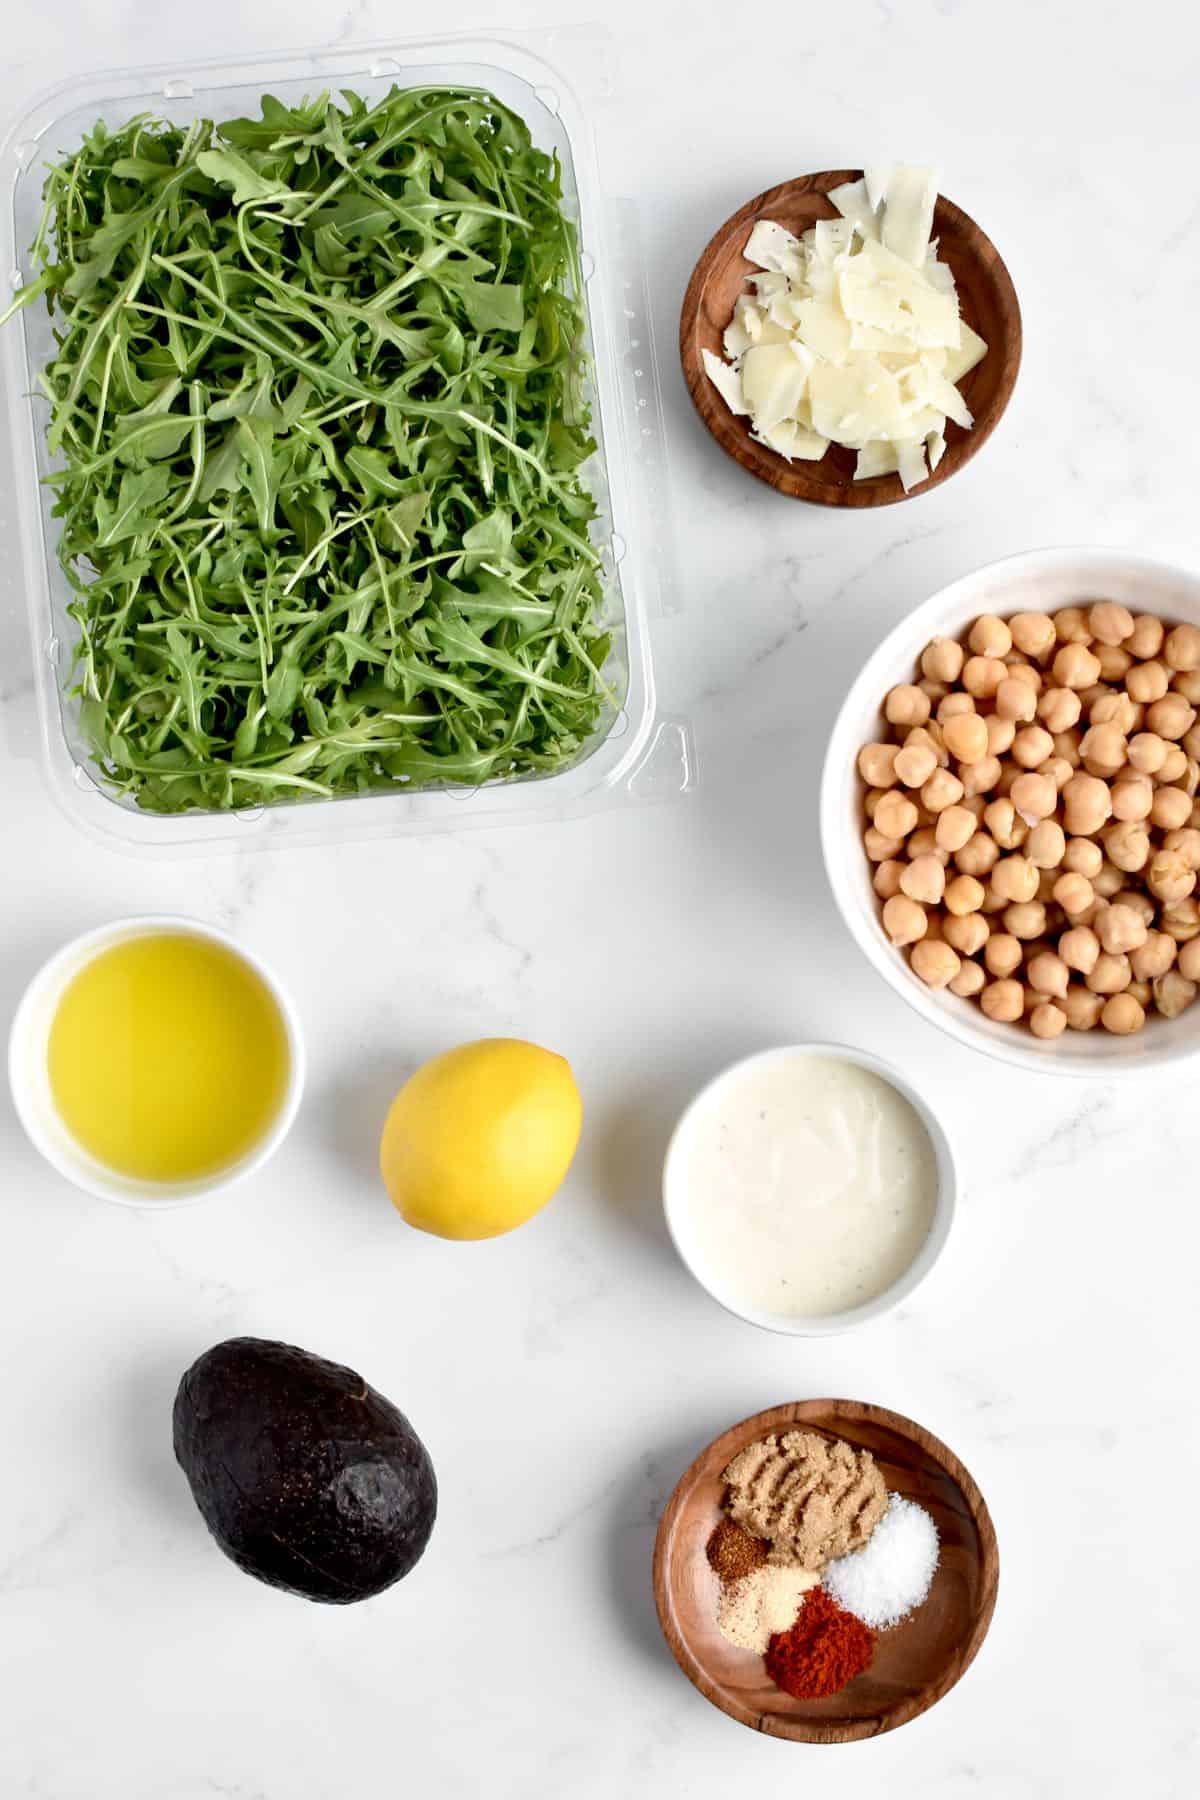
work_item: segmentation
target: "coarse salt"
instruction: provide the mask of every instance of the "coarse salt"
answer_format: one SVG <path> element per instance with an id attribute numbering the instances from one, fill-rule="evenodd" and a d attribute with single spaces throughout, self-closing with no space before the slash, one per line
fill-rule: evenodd
<path id="1" fill-rule="evenodd" d="M 917 1503 L 893 1493 L 887 1511 L 863 1549 L 829 1561 L 822 1573 L 822 1584 L 836 1601 L 874 1630 L 892 1627 L 925 1600 L 938 1564 L 939 1550 L 937 1531 L 931 1516 Z"/>

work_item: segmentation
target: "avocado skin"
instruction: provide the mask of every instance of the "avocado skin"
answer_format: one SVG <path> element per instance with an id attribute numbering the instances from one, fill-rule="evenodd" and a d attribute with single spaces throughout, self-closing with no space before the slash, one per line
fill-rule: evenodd
<path id="1" fill-rule="evenodd" d="M 244 1571 L 273 1586 L 319 1601 L 342 1605 L 374 1596 L 407 1574 L 423 1554 L 435 1520 L 438 1488 L 430 1457 L 404 1415 L 351 1370 L 283 1343 L 244 1337 L 222 1341 L 199 1357 L 182 1377 L 173 1408 L 174 1451 L 206 1524 L 222 1550 Z"/>

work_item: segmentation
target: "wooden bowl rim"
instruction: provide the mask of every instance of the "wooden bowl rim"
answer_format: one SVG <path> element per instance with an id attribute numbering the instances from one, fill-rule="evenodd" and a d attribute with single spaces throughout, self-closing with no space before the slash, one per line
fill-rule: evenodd
<path id="1" fill-rule="evenodd" d="M 705 1698 L 733 1720 L 763 1734 L 794 1742 L 836 1744 L 882 1735 L 923 1714 L 950 1692 L 973 1662 L 990 1628 L 998 1593 L 999 1551 L 994 1527 L 984 1496 L 968 1470 L 943 1441 L 908 1417 L 873 1403 L 826 1397 L 780 1404 L 739 1421 L 702 1448 L 677 1482 L 660 1520 L 653 1558 L 654 1595 L 660 1626 L 677 1665 Z M 806 1720 L 779 1716 L 768 1723 L 764 1716 L 745 1706 L 712 1681 L 690 1651 L 676 1623 L 674 1597 L 667 1575 L 669 1554 L 681 1514 L 695 1484 L 716 1450 L 730 1460 L 744 1445 L 783 1427 L 806 1424 L 839 1436 L 837 1422 L 859 1420 L 890 1431 L 918 1447 L 959 1488 L 979 1539 L 981 1565 L 993 1571 L 949 1682 L 931 1683 L 867 1721 Z"/>
<path id="2" fill-rule="evenodd" d="M 830 507 L 861 508 L 917 499 L 942 484 L 970 462 L 995 431 L 1011 400 L 1022 358 L 1023 324 L 1016 290 L 1004 259 L 975 219 L 939 192 L 933 221 L 936 235 L 939 218 L 953 227 L 956 234 L 987 267 L 1007 326 L 1002 340 L 988 349 L 1002 358 L 1000 385 L 990 407 L 949 445 L 937 469 L 908 494 L 896 473 L 841 485 L 817 477 L 823 463 L 789 463 L 763 446 L 767 467 L 748 454 L 749 424 L 733 415 L 719 398 L 712 412 L 701 405 L 700 394 L 710 387 L 696 339 L 703 295 L 714 260 L 729 238 L 769 213 L 779 198 L 802 183 L 811 192 L 827 195 L 830 189 L 859 178 L 863 171 L 843 168 L 793 177 L 753 197 L 717 228 L 700 254 L 688 282 L 680 314 L 679 344 L 683 378 L 700 419 L 720 447 L 746 472 L 787 497 Z"/>

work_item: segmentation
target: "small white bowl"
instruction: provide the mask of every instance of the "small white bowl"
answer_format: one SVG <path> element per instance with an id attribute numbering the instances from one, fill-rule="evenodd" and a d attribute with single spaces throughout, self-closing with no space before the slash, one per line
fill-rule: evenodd
<path id="1" fill-rule="evenodd" d="M 1041 1041 L 1022 1027 L 989 1020 L 975 1002 L 924 986 L 884 934 L 862 838 L 861 787 L 855 760 L 862 745 L 880 737 L 883 698 L 893 685 L 911 680 L 921 652 L 934 635 L 955 636 L 981 612 L 1005 617 L 1024 610 L 1053 611 L 1070 604 L 1108 599 L 1170 619 L 1200 624 L 1200 576 L 1114 548 L 1068 548 L 1033 551 L 986 566 L 947 587 L 912 612 L 881 643 L 852 684 L 834 726 L 823 770 L 820 803 L 820 829 L 826 870 L 837 906 L 857 945 L 892 988 L 926 1020 L 966 1046 L 1028 1071 L 1099 1079 L 1180 1062 L 1200 1052 L 1200 1002 L 1173 1021 L 1152 1018 L 1142 1032 L 1122 1038 L 1098 1029 Z"/>
<path id="2" fill-rule="evenodd" d="M 953 1153 L 946 1132 L 920 1093 L 890 1064 L 868 1052 L 837 1043 L 804 1043 L 769 1049 L 731 1065 L 700 1091 L 681 1116 L 666 1151 L 663 1176 L 663 1205 L 668 1231 L 681 1261 L 700 1286 L 727 1311 L 755 1326 L 788 1336 L 816 1337 L 840 1334 L 883 1316 L 909 1297 L 924 1280 L 944 1250 L 957 1206 L 957 1177 Z M 719 1097 L 723 1089 L 743 1075 L 748 1069 L 799 1055 L 848 1062 L 869 1071 L 891 1085 L 911 1105 L 929 1135 L 935 1157 L 937 1184 L 933 1217 L 928 1234 L 911 1265 L 891 1285 L 857 1307 L 826 1315 L 798 1317 L 751 1309 L 725 1289 L 690 1255 L 680 1217 L 684 1211 L 686 1178 L 680 1149 L 690 1124 Z"/>
<path id="3" fill-rule="evenodd" d="M 298 1020 L 291 1002 L 270 970 L 255 956 L 220 929 L 183 916 L 146 915 L 113 922 L 77 937 L 53 956 L 31 980 L 17 1008 L 10 1033 L 8 1065 L 10 1085 L 17 1114 L 29 1138 L 48 1163 L 73 1184 L 98 1197 L 121 1205 L 160 1209 L 185 1205 L 224 1192 L 264 1165 L 283 1140 L 295 1119 L 304 1087 L 305 1054 Z M 49 1083 L 47 1050 L 50 1031 L 62 994 L 75 975 L 101 951 L 132 938 L 158 932 L 180 932 L 221 944 L 255 972 L 272 996 L 284 1025 L 288 1049 L 288 1081 L 284 1098 L 269 1130 L 243 1159 L 209 1176 L 181 1182 L 147 1182 L 121 1175 L 90 1156 L 68 1132 L 54 1104 Z"/>

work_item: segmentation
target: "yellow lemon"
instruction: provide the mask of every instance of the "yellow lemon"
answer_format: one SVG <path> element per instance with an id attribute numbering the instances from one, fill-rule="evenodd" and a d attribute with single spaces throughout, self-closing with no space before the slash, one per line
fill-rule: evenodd
<path id="1" fill-rule="evenodd" d="M 582 1119 L 581 1100 L 569 1065 L 563 1057 L 520 1039 L 486 1039 L 460 1046 L 425 1063 L 396 1095 L 384 1125 L 380 1150 L 381 1174 L 393 1203 L 411 1226 L 451 1239 L 479 1239 L 501 1235 L 525 1222 L 548 1202 L 564 1179 L 578 1143 Z"/>

